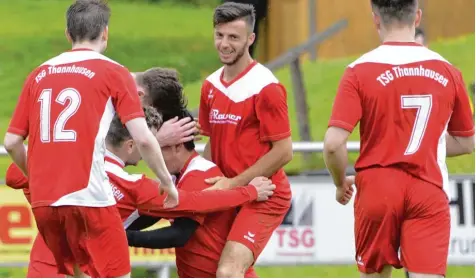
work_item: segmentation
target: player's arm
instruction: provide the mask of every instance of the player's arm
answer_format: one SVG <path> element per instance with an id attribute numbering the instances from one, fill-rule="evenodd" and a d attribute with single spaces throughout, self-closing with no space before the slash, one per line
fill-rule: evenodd
<path id="1" fill-rule="evenodd" d="M 39 71 L 33 71 L 28 77 L 25 82 L 12 118 L 4 139 L 4 146 L 9 155 L 22 172 L 27 175 L 27 163 L 26 149 L 23 143 L 29 133 L 30 96 L 31 83 L 35 82 L 36 73 Z"/>
<path id="2" fill-rule="evenodd" d="M 176 218 L 171 226 L 149 231 L 137 231 L 127 230 L 126 232 L 129 246 L 156 249 L 161 249 L 177 247 L 183 247 L 193 234 L 200 224 L 195 220 L 188 218 Z"/>
<path id="3" fill-rule="evenodd" d="M 293 155 L 291 134 L 288 111 L 286 90 L 282 85 L 274 83 L 263 88 L 256 98 L 255 107 L 257 117 L 260 123 L 260 141 L 271 143 L 271 149 L 253 165 L 237 176 L 231 179 L 231 186 L 247 185 L 253 178 L 261 176 L 270 177 L 292 160 Z"/>
<path id="4" fill-rule="evenodd" d="M 361 118 L 362 111 L 360 97 L 357 84 L 357 78 L 352 68 L 347 68 L 340 83 L 333 107 L 328 129 L 325 136 L 324 143 L 324 160 L 328 169 L 332 176 L 334 183 L 337 187 L 341 187 L 344 183 L 348 159 L 347 145 L 348 137 Z"/>
<path id="5" fill-rule="evenodd" d="M 159 195 L 157 189 L 157 182 L 148 178 L 144 178 L 143 182 L 133 192 L 137 207 L 141 214 L 169 218 L 183 217 L 184 214 L 192 212 L 203 213 L 220 211 L 236 207 L 248 202 L 258 200 L 258 192 L 256 187 L 251 185 L 230 190 L 194 191 L 190 192 L 179 190 L 181 199 L 181 203 L 177 206 L 172 208 L 165 208 L 164 203 L 164 196 Z M 189 173 L 180 184 L 194 183 L 192 188 L 199 189 L 203 189 L 209 186 L 203 180 L 203 178 Z M 196 185 L 199 183 L 204 185 Z"/>
<path id="6" fill-rule="evenodd" d="M 150 216 L 146 215 L 140 215 L 139 218 L 138 218 L 127 227 L 127 230 L 139 231 L 147 228 L 153 225 L 162 219 L 159 217 Z"/>
<path id="7" fill-rule="evenodd" d="M 470 154 L 474 152 L 475 145 L 474 138 L 474 132 L 475 134 L 473 117 L 471 109 L 469 96 L 464 85 L 463 79 L 459 71 L 454 79 L 456 91 L 452 115 L 448 124 L 448 132 L 446 136 L 446 149 L 447 157 L 452 157 L 466 154 Z"/>
<path id="8" fill-rule="evenodd" d="M 165 165 L 159 144 L 154 136 L 147 126 L 135 83 L 131 74 L 124 68 L 121 67 L 113 70 L 111 78 L 112 79 L 113 97 L 114 106 L 123 124 L 125 124 L 128 130 L 135 142 L 142 157 L 148 166 L 155 174 L 161 182 L 159 187 L 168 193 L 170 197 L 178 203 L 178 192 L 173 184 Z"/>
<path id="9" fill-rule="evenodd" d="M 5 184 L 10 187 L 14 189 L 25 189 L 29 188 L 28 179 L 15 163 L 12 163 L 8 168 L 6 173 L 5 180 Z"/>

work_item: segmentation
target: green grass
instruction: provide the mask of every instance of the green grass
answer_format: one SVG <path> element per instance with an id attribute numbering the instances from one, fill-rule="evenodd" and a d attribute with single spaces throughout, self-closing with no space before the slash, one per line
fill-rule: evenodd
<path id="1" fill-rule="evenodd" d="M 316 265 L 314 266 L 290 266 L 286 267 L 282 266 L 256 267 L 257 274 L 263 278 L 346 278 L 355 278 L 360 276 L 355 265 Z M 475 271 L 474 266 L 448 266 L 447 278 L 475 278 Z M 14 278 L 25 277 L 26 273 L 26 268 L 14 268 L 10 269 L 0 268 L 0 277 L 7 277 Z M 132 273 L 133 277 L 139 278 L 155 277 L 155 274 L 142 268 L 135 268 Z M 401 278 L 405 277 L 403 270 L 394 270 L 392 274 L 392 278 Z M 177 277 L 174 269 L 171 274 L 173 278 Z"/>

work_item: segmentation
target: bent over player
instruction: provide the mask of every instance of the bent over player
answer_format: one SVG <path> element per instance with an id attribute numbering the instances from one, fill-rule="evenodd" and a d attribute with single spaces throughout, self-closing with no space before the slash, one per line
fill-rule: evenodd
<path id="1" fill-rule="evenodd" d="M 292 145 L 285 88 L 281 85 L 271 71 L 251 58 L 248 50 L 255 37 L 252 31 L 255 23 L 254 9 L 251 5 L 228 2 L 216 8 L 214 15 L 214 38 L 219 57 L 224 66 L 209 76 L 202 84 L 199 119 L 203 135 L 210 137 L 205 149 L 205 158 L 210 158 L 223 172 L 226 177 L 217 182 L 216 187 L 230 188 L 248 184 L 254 177 L 261 176 L 269 177 L 276 186 L 275 194 L 267 201 L 262 203 L 250 203 L 243 206 L 235 219 L 222 254 L 217 272 L 217 277 L 242 277 L 259 256 L 275 230 L 281 223 L 290 207 L 291 199 L 290 185 L 282 167 L 292 159 Z M 213 183 L 217 181 L 212 179 L 207 181 Z"/>
<path id="2" fill-rule="evenodd" d="M 101 54 L 107 47 L 110 9 L 104 2 L 97 0 L 79 0 L 70 6 L 66 14 L 67 20 L 66 36 L 72 44 L 72 50 L 54 57 L 35 69 L 26 80 L 4 141 L 5 147 L 15 163 L 29 178 L 31 203 L 39 232 L 54 255 L 60 274 L 81 276 L 79 266 L 93 263 L 101 277 L 128 277 L 130 272 L 129 253 L 120 217 L 115 207 L 115 200 L 104 169 L 105 139 L 110 123 L 116 111 L 132 135 L 143 158 L 161 181 L 161 188 L 166 190 L 170 199 L 178 202 L 178 194 L 165 167 L 159 145 L 147 127 L 133 78 L 126 68 Z M 28 137 L 29 143 L 28 161 L 23 141 Z M 66 267 L 74 264 L 74 274 Z"/>
<path id="3" fill-rule="evenodd" d="M 130 246 L 158 249 L 176 247 L 176 264 L 179 277 L 186 278 L 205 278 L 216 277 L 219 260 L 221 255 L 236 214 L 235 209 L 230 206 L 227 210 L 205 214 L 199 214 L 199 212 L 191 216 L 183 216 L 174 220 L 171 226 L 151 231 L 138 231 L 128 230 L 127 234 Z M 190 141 L 185 143 L 162 147 L 165 161 L 170 172 L 177 176 L 177 186 L 180 191 L 200 191 L 211 187 L 204 180 L 210 177 L 222 176 L 221 172 L 216 165 L 200 156 L 195 150 L 194 142 Z M 152 209 L 145 211 L 140 209 L 139 213 L 151 216 L 165 217 L 163 210 Z M 257 277 L 252 267 L 246 272 L 245 277 L 252 278 Z M 181 111 L 180 119 L 190 117 L 188 111 Z M 181 192 L 181 202 L 177 209 L 186 204 L 182 197 L 186 194 Z M 225 193 L 231 190 L 217 190 Z M 217 203 L 211 199 L 209 203 Z M 244 187 L 236 187 L 232 190 L 238 189 Z M 204 194 L 212 191 L 203 191 Z M 254 179 L 251 184 L 256 184 Z"/>
<path id="4" fill-rule="evenodd" d="M 349 201 L 354 178 L 345 176 L 347 161 L 346 143 L 349 135 L 360 121 L 361 151 L 355 166 L 357 174 L 355 180 L 357 191 L 354 207 L 355 227 L 356 262 L 363 277 L 390 277 L 392 268 L 406 268 L 412 277 L 442 277 L 446 273 L 450 231 L 450 218 L 448 198 L 446 192 L 448 185 L 448 173 L 444 158 L 472 153 L 474 149 L 474 125 L 467 94 L 461 73 L 440 55 L 415 42 L 415 28 L 420 22 L 422 13 L 416 0 L 372 0 L 373 19 L 383 42 L 381 46 L 362 56 L 347 67 L 340 83 L 325 139 L 324 155 L 327 166 L 331 173 L 337 188 L 336 200 L 344 204 Z"/>

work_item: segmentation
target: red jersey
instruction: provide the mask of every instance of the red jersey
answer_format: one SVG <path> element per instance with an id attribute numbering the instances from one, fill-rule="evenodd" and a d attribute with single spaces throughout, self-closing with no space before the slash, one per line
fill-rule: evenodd
<path id="1" fill-rule="evenodd" d="M 222 170 L 226 177 L 234 177 L 241 173 L 254 164 L 272 148 L 270 142 L 288 138 L 291 134 L 289 122 L 286 91 L 270 70 L 254 61 L 250 66 L 233 80 L 227 83 L 223 79 L 223 67 L 212 74 L 205 80 L 202 86 L 199 113 L 199 122 L 205 135 L 210 137 L 212 161 Z M 290 185 L 284 172 L 281 168 L 271 178 L 276 187 L 275 195 L 288 198 L 291 196 Z"/>
<path id="2" fill-rule="evenodd" d="M 180 182 L 177 186 L 180 194 L 180 204 L 174 208 L 166 209 L 163 206 L 165 195 L 160 195 L 158 185 L 159 182 L 148 178 L 142 174 L 129 174 L 124 169 L 125 163 L 111 152 L 107 151 L 105 168 L 110 181 L 113 194 L 117 202 L 117 207 L 126 228 L 142 215 L 149 215 L 166 218 L 189 217 L 194 219 L 198 218 L 195 212 L 203 212 L 223 210 L 238 206 L 250 201 L 256 200 L 257 196 L 257 192 L 254 186 L 239 187 L 230 191 L 219 191 L 221 190 L 207 191 L 195 190 L 189 187 L 182 188 Z M 197 220 L 199 223 L 202 217 Z"/>
<path id="3" fill-rule="evenodd" d="M 351 132 L 360 121 L 360 137 L 361 145 L 360 155 L 355 166 L 357 171 L 373 167 L 398 167 L 423 180 L 444 188 L 448 185 L 448 174 L 445 162 L 446 155 L 445 134 L 465 137 L 474 135 L 474 125 L 467 92 L 460 72 L 440 55 L 416 43 L 386 43 L 361 57 L 348 66 L 340 83 L 329 124 Z"/>
<path id="4" fill-rule="evenodd" d="M 179 275 L 182 277 L 183 273 L 192 277 L 206 277 L 211 276 L 215 278 L 219 260 L 236 213 L 235 209 L 229 209 L 224 211 L 206 214 L 195 215 L 195 220 L 201 224 L 183 248 L 176 248 L 176 263 Z M 192 156 L 182 170 L 178 178 L 178 189 L 189 191 L 201 191 L 211 186 L 203 182 L 207 178 L 214 177 L 223 175 L 219 168 L 213 163 L 196 154 Z"/>
<path id="5" fill-rule="evenodd" d="M 94 207 L 103 207 L 114 205 L 115 201 L 104 168 L 105 138 L 116 110 L 123 123 L 135 118 L 144 116 L 133 78 L 127 69 L 108 58 L 94 51 L 82 49 L 66 52 L 45 62 L 31 73 L 25 83 L 9 127 L 8 132 L 28 137 L 28 172 L 32 207 L 72 205 Z"/>
<path id="6" fill-rule="evenodd" d="M 106 159 L 106 170 L 110 179 L 114 194 L 117 200 L 117 205 L 126 228 L 142 215 L 147 215 L 166 218 L 188 217 L 197 221 L 200 225 L 184 247 L 176 249 L 176 262 L 179 274 L 183 272 L 194 277 L 214 277 L 216 273 L 218 262 L 236 213 L 235 207 L 247 201 L 256 200 L 256 189 L 252 186 L 238 187 L 230 191 L 201 191 L 211 186 L 203 182 L 207 178 L 224 175 L 216 165 L 195 153 L 184 166 L 176 182 L 180 195 L 181 203 L 174 209 L 163 209 L 164 195 L 159 195 L 157 182 L 149 179 L 142 175 L 131 175 L 123 170 L 124 162 L 108 151 Z M 205 214 L 194 213 L 194 211 L 203 211 L 207 208 L 214 211 L 221 208 L 225 211 Z"/>

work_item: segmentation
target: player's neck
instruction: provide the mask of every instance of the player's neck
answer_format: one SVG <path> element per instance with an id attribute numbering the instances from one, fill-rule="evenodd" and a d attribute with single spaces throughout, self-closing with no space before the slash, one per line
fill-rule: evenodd
<path id="1" fill-rule="evenodd" d="M 386 30 L 381 30 L 381 35 L 383 43 L 388 42 L 415 42 L 415 28 L 407 27 L 397 27 L 393 28 L 390 28 Z"/>
<path id="2" fill-rule="evenodd" d="M 228 82 L 233 80 L 249 66 L 253 61 L 253 60 L 249 54 L 244 54 L 236 63 L 232 65 L 226 65 L 224 66 L 223 79 L 224 81 Z"/>
<path id="3" fill-rule="evenodd" d="M 179 163 L 178 165 L 179 169 L 175 171 L 178 173 L 176 174 L 180 174 L 183 171 L 186 166 L 190 161 L 191 157 L 194 156 L 195 152 L 194 150 L 190 151 L 186 150 L 185 151 L 180 153 L 177 158 Z"/>
<path id="4" fill-rule="evenodd" d="M 79 49 L 89 49 L 99 53 L 101 52 L 101 46 L 95 43 L 87 42 L 78 42 L 80 43 L 75 43 L 72 45 L 72 49 L 74 50 Z"/>
<path id="5" fill-rule="evenodd" d="M 121 152 L 121 150 L 117 148 L 115 148 L 106 143 L 106 150 L 108 151 L 107 153 L 111 154 L 116 157 L 116 158 L 121 160 L 123 162 L 118 162 L 124 164 L 124 166 L 127 166 L 128 156 L 126 152 Z"/>

